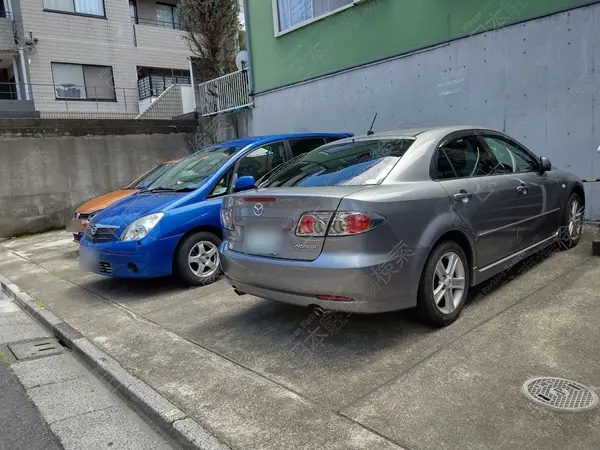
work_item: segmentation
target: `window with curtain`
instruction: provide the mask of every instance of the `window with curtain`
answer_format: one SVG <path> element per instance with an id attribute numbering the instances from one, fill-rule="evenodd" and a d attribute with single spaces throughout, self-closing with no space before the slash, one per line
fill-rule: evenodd
<path id="1" fill-rule="evenodd" d="M 105 16 L 103 0 L 43 0 L 44 9 L 52 11 L 57 11 L 103 17 Z"/>
<path id="2" fill-rule="evenodd" d="M 354 0 L 277 0 L 278 15 L 279 23 L 279 31 L 283 31 L 301 23 L 312 20 L 353 3 Z"/>
<path id="3" fill-rule="evenodd" d="M 113 79 L 112 68 L 108 66 L 99 66 L 59 63 L 53 63 L 51 64 L 55 90 L 55 99 L 83 100 L 91 100 L 116 101 Z"/>

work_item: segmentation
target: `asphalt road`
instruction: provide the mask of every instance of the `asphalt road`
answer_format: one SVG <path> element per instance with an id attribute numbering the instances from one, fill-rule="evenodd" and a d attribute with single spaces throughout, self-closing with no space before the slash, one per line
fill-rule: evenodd
<path id="1" fill-rule="evenodd" d="M 0 450 L 31 450 L 58 450 L 63 448 L 45 423 L 39 412 L 27 396 L 23 388 L 14 374 L 4 363 L 0 361 Z"/>

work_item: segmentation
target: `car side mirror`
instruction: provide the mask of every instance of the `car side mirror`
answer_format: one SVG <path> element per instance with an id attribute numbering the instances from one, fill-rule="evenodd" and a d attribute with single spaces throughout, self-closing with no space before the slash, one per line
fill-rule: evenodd
<path id="1" fill-rule="evenodd" d="M 540 160 L 540 164 L 541 172 L 543 173 L 551 170 L 552 168 L 552 166 L 550 160 L 546 157 L 541 157 Z"/>
<path id="2" fill-rule="evenodd" d="M 241 176 L 236 180 L 234 188 L 234 191 L 237 192 L 243 191 L 251 189 L 255 187 L 255 178 L 252 176 Z"/>

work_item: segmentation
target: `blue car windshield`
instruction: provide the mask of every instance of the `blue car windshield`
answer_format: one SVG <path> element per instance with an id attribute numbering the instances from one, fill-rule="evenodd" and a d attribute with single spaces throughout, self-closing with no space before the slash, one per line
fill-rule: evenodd
<path id="1" fill-rule="evenodd" d="M 130 184 L 123 189 L 142 189 L 151 182 L 156 179 L 170 167 L 173 165 L 165 162 L 155 167 L 145 174 Z"/>
<path id="2" fill-rule="evenodd" d="M 158 191 L 162 190 L 169 191 L 173 191 L 194 190 L 202 186 L 206 180 L 214 174 L 231 158 L 237 153 L 245 147 L 243 146 L 216 146 L 203 149 L 193 155 L 186 158 L 177 164 L 173 166 L 146 188 L 147 190 Z"/>
<path id="3" fill-rule="evenodd" d="M 324 146 L 293 160 L 279 168 L 260 184 L 260 187 L 288 187 L 297 186 L 304 187 L 350 185 L 371 185 L 381 183 L 414 142 L 415 138 L 400 138 L 349 142 Z"/>

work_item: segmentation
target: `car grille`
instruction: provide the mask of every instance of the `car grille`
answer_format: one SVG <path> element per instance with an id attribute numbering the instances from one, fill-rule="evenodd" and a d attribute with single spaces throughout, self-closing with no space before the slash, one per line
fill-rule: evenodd
<path id="1" fill-rule="evenodd" d="M 87 240 L 93 243 L 104 243 L 113 241 L 117 239 L 118 228 L 113 227 L 93 226 L 88 225 L 85 231 L 85 236 Z M 95 234 L 93 231 L 95 228 Z"/>
<path id="2" fill-rule="evenodd" d="M 100 263 L 99 261 L 99 271 L 100 273 L 111 274 L 112 272 L 112 268 L 110 263 L 101 261 Z"/>

